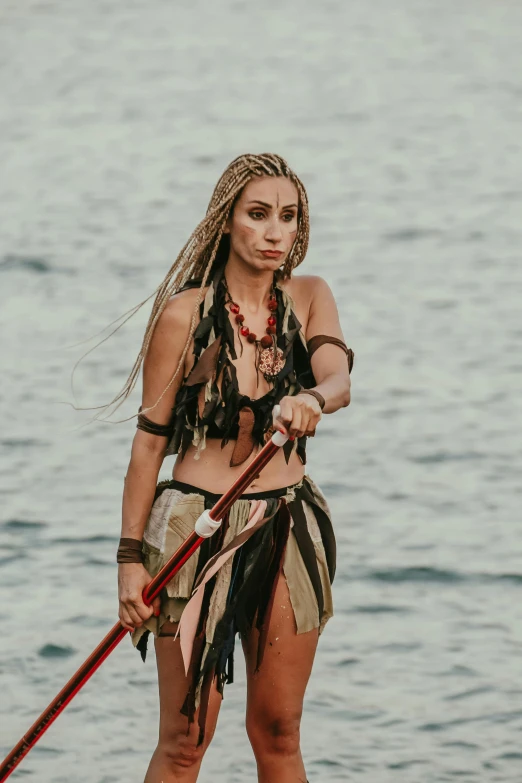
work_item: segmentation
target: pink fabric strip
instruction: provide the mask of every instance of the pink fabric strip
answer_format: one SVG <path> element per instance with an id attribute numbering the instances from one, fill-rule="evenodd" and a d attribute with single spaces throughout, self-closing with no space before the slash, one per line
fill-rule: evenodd
<path id="1" fill-rule="evenodd" d="M 235 547 L 232 540 L 227 547 L 227 552 L 217 556 L 213 564 L 206 572 L 202 580 L 193 593 L 182 614 L 179 623 L 176 638 L 179 634 L 182 655 L 186 674 L 188 674 L 193 648 L 194 641 L 201 611 L 205 585 L 234 553 L 247 539 L 243 539 Z M 263 519 L 267 504 L 266 500 L 252 500 L 249 517 L 247 523 L 237 538 L 242 537 L 243 533 L 252 528 Z"/>

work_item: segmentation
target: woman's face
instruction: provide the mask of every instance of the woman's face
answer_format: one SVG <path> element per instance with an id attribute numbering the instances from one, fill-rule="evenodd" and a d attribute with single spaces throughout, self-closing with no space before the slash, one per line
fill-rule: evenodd
<path id="1" fill-rule="evenodd" d="M 227 225 L 226 232 L 230 234 L 230 259 L 235 256 L 253 268 L 260 271 L 274 271 L 282 265 L 290 252 L 297 232 L 298 210 L 298 195 L 297 188 L 287 177 L 253 177 L 242 191 Z"/>

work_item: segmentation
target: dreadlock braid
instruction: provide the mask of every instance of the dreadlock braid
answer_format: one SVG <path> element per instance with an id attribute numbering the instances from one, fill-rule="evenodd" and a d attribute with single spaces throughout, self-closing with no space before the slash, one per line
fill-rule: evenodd
<path id="1" fill-rule="evenodd" d="M 150 345 L 154 330 L 170 298 L 191 280 L 202 279 L 191 320 L 189 334 L 174 374 L 158 399 L 151 407 L 142 409 L 142 413 L 146 413 L 156 407 L 178 376 L 183 366 L 198 320 L 199 307 L 222 241 L 227 220 L 245 185 L 254 177 L 271 176 L 289 178 L 296 187 L 299 197 L 297 234 L 290 252 L 283 266 L 282 273 L 284 278 L 290 277 L 292 272 L 303 260 L 307 252 L 309 237 L 309 214 L 307 194 L 303 184 L 284 159 L 272 153 L 242 155 L 233 160 L 220 177 L 215 187 L 204 218 L 193 232 L 157 289 L 145 300 L 120 317 L 115 323 L 125 318 L 111 333 L 96 345 L 100 345 L 111 336 L 155 294 L 155 298 L 140 350 L 122 390 L 108 404 L 90 410 L 100 410 L 93 418 L 100 419 L 104 411 L 109 417 L 127 398 L 137 382 L 142 364 Z M 73 373 L 79 363 L 92 348 L 76 363 Z"/>

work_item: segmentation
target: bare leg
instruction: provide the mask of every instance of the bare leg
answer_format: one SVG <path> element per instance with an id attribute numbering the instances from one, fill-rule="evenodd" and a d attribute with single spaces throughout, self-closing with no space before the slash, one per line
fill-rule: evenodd
<path id="1" fill-rule="evenodd" d="M 291 605 L 285 577 L 281 575 L 277 586 L 265 653 L 259 672 L 254 674 L 257 645 L 257 632 L 253 632 L 243 645 L 247 662 L 247 731 L 257 762 L 259 783 L 306 783 L 306 775 L 300 749 L 300 724 L 305 690 L 311 671 L 318 640 L 318 629 L 297 635 L 294 614 Z"/>
<path id="2" fill-rule="evenodd" d="M 211 692 L 206 724 L 206 736 L 203 744 L 198 748 L 197 743 L 199 730 L 197 718 L 188 731 L 188 719 L 180 713 L 189 685 L 189 681 L 185 674 L 181 655 L 179 639 L 174 640 L 173 636 L 160 636 L 155 640 L 160 700 L 160 720 L 158 745 L 152 757 L 144 783 L 194 783 L 197 779 L 204 754 L 214 734 L 222 698 L 214 686 Z M 162 626 L 162 632 L 175 633 L 177 626 L 168 622 Z"/>

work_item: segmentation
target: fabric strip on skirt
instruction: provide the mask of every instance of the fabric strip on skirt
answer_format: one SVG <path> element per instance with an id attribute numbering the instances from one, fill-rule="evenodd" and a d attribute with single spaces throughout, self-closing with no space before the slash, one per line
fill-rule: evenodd
<path id="1" fill-rule="evenodd" d="M 235 502 L 214 535 L 206 539 L 162 591 L 160 617 L 152 616 L 143 626 L 132 633 L 132 640 L 145 661 L 149 633 L 159 636 L 166 621 L 177 624 L 195 588 L 203 581 L 201 605 L 191 655 L 192 678 L 182 711 L 192 723 L 199 707 L 199 741 L 203 741 L 207 704 L 213 679 L 222 694 L 225 683 L 233 683 L 233 658 L 236 633 L 245 636 L 255 627 L 259 632 L 257 667 L 261 666 L 274 593 L 280 572 L 285 575 L 298 634 L 318 628 L 320 634 L 333 612 L 331 585 L 335 574 L 336 546 L 329 507 L 321 491 L 308 475 L 297 484 L 277 490 L 244 495 Z M 198 518 L 205 508 L 210 509 L 221 496 L 173 479 L 158 484 L 152 508 L 145 528 L 142 547 L 145 567 L 153 578 L 194 529 Z M 262 520 L 256 524 L 254 531 L 244 531 L 252 512 L 253 501 L 264 500 Z M 220 556 L 221 567 L 207 581 L 205 574 L 215 558 L 232 549 L 229 559 Z"/>

